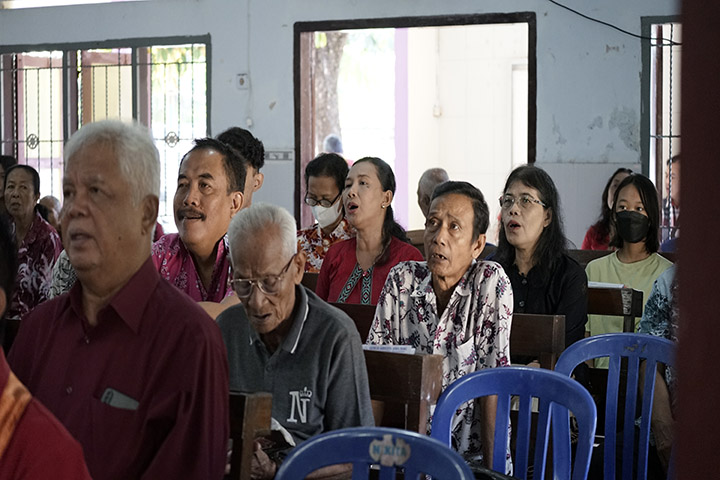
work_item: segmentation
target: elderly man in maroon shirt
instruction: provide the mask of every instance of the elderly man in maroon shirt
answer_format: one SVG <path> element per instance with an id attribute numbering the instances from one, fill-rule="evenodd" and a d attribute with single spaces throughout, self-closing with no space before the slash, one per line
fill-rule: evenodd
<path id="1" fill-rule="evenodd" d="M 225 349 L 217 326 L 196 303 L 160 277 L 150 258 L 151 238 L 157 215 L 160 169 L 157 152 L 146 129 L 113 121 L 104 121 L 83 126 L 65 146 L 64 203 L 61 220 L 64 244 L 79 280 L 68 293 L 39 306 L 24 320 L 8 360 L 19 378 L 57 417 L 83 446 L 89 471 L 94 479 L 222 479 L 229 428 L 228 421 L 228 370 Z"/>

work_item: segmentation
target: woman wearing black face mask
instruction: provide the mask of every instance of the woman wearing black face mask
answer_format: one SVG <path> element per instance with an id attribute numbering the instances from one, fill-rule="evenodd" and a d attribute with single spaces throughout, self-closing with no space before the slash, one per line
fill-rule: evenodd
<path id="1" fill-rule="evenodd" d="M 586 272 L 589 281 L 622 284 L 628 287 L 643 291 L 645 300 L 649 297 L 652 286 L 657 277 L 673 263 L 656 253 L 659 247 L 659 237 L 658 230 L 660 217 L 658 196 L 655 187 L 647 177 L 634 173 L 622 181 L 615 192 L 613 204 L 614 210 L 612 221 L 614 234 L 609 245 L 619 248 L 616 252 L 591 262 L 587 265 Z M 623 317 L 592 315 L 588 315 L 587 331 L 592 335 L 622 331 Z M 596 360 L 596 366 L 607 366 L 607 359 Z M 640 319 L 636 320 L 636 327 Z"/>

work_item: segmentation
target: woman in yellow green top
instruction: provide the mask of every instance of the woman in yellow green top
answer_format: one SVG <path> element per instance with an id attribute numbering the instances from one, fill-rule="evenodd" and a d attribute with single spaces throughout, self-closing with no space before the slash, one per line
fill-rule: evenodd
<path id="1" fill-rule="evenodd" d="M 612 233 L 610 246 L 618 248 L 615 252 L 591 262 L 585 267 L 588 281 L 622 284 L 627 287 L 643 291 L 644 299 L 648 298 L 654 282 L 660 274 L 673 264 L 658 254 L 660 214 L 658 196 L 654 185 L 647 177 L 637 174 L 632 174 L 621 182 L 616 191 L 613 200 Z M 622 332 L 623 320 L 620 316 L 589 315 L 585 330 L 591 335 L 616 332 Z M 607 367 L 607 359 L 599 359 L 595 362 L 598 367 Z M 636 320 L 636 327 L 640 319 Z"/>

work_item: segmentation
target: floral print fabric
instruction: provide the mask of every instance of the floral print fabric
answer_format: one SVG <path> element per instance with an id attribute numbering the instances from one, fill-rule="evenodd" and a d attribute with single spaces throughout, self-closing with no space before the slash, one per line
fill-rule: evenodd
<path id="1" fill-rule="evenodd" d="M 430 271 L 426 262 L 409 261 L 398 264 L 390 272 L 379 299 L 373 324 L 367 340 L 368 344 L 412 345 L 418 353 L 437 354 L 444 356 L 442 390 L 459 377 L 484 368 L 508 366 L 510 362 L 509 340 L 513 310 L 513 296 L 510 281 L 501 266 L 495 262 L 485 261 L 473 263 L 456 286 L 445 310 L 439 315 Z M 452 436 L 455 449 L 468 459 L 482 454 L 480 429 L 481 415 L 474 407 L 474 402 L 468 402 L 459 409 L 453 422 Z M 428 433 L 430 429 L 431 417 L 428 422 Z M 508 463 L 508 472 L 512 467 Z"/>

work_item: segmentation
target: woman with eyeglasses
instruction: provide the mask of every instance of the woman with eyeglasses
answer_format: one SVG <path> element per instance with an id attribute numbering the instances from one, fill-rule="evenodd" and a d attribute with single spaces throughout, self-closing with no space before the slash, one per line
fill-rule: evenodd
<path id="1" fill-rule="evenodd" d="M 581 266 L 567 254 L 567 243 L 561 218 L 558 192 L 550 176 L 543 170 L 535 166 L 526 165 L 516 168 L 508 177 L 500 200 L 501 210 L 501 221 L 498 247 L 493 259 L 501 264 L 511 281 L 514 298 L 514 313 L 565 315 L 565 340 L 567 346 L 584 337 L 587 318 L 587 278 Z M 516 359 L 523 363 L 534 359 Z"/>
<path id="2" fill-rule="evenodd" d="M 344 210 L 341 195 L 349 168 L 342 156 L 334 153 L 322 153 L 308 163 L 305 169 L 306 190 L 305 203 L 311 207 L 316 222 L 313 226 L 297 231 L 298 250 L 305 252 L 306 258 L 305 271 L 315 273 L 319 272 L 328 249 L 336 243 L 351 238 L 355 236 L 355 230 L 344 217 Z"/>
<path id="3" fill-rule="evenodd" d="M 366 157 L 355 162 L 346 177 L 342 195 L 346 218 L 356 230 L 356 237 L 338 243 L 329 249 L 319 274 L 316 292 L 321 299 L 330 302 L 366 304 L 376 305 L 390 268 L 401 262 L 411 260 L 423 261 L 423 257 L 418 249 L 409 244 L 403 228 L 395 221 L 391 204 L 396 187 L 394 174 L 390 166 L 380 158 Z"/>

